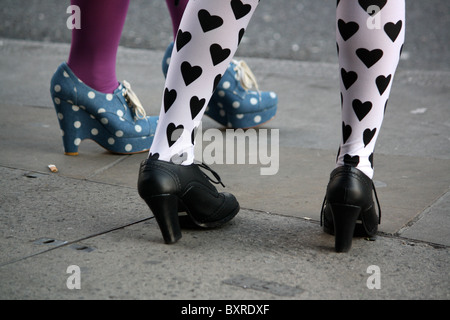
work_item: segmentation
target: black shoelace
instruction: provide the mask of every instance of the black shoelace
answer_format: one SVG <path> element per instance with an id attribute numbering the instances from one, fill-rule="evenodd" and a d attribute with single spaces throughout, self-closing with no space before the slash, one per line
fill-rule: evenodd
<path id="1" fill-rule="evenodd" d="M 194 163 L 198 166 L 207 170 L 213 174 L 213 176 L 218 180 L 216 181 L 209 177 L 206 173 L 202 172 L 207 179 L 211 182 L 215 184 L 221 184 L 224 188 L 225 186 L 222 182 L 220 176 L 212 169 L 209 166 L 202 162 L 197 162 L 199 163 Z"/>

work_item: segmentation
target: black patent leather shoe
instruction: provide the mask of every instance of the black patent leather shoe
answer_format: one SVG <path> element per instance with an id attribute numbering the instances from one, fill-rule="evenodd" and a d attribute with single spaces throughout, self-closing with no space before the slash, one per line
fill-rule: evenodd
<path id="1" fill-rule="evenodd" d="M 348 252 L 351 248 L 353 236 L 375 238 L 381 219 L 381 210 L 373 181 L 359 169 L 351 166 L 344 166 L 334 169 L 331 173 L 321 213 L 321 223 L 325 232 L 335 236 L 335 248 L 336 252 Z M 374 195 L 378 206 L 375 206 L 373 195 Z"/>
<path id="2" fill-rule="evenodd" d="M 138 191 L 140 196 L 148 205 L 153 213 L 161 231 L 164 241 L 168 244 L 177 242 L 181 237 L 180 222 L 178 212 L 185 211 L 192 222 L 199 227 L 206 228 L 213 228 L 218 227 L 230 221 L 240 210 L 239 203 L 232 194 L 225 192 L 219 193 L 211 182 L 222 184 L 219 176 L 214 171 L 204 164 L 193 164 L 186 166 L 149 158 L 141 162 L 138 181 Z M 214 181 L 199 168 L 208 169 L 218 181 Z"/>

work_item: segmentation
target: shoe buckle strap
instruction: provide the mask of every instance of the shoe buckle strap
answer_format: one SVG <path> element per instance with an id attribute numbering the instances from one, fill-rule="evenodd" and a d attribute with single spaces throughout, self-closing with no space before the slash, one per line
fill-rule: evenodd
<path id="1" fill-rule="evenodd" d="M 144 119 L 146 116 L 146 112 L 140 101 L 137 96 L 131 88 L 131 84 L 124 80 L 123 84 L 125 88 L 124 96 L 127 102 L 133 110 L 136 115 L 136 117 L 140 119 Z"/>

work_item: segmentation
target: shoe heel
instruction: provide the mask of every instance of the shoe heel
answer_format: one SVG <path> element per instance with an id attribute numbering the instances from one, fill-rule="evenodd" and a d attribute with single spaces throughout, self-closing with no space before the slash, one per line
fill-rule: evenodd
<path id="1" fill-rule="evenodd" d="M 348 252 L 351 248 L 354 231 L 357 219 L 360 213 L 361 207 L 342 204 L 330 204 L 333 219 L 334 223 L 335 243 L 335 252 Z"/>
<path id="2" fill-rule="evenodd" d="M 175 243 L 182 237 L 181 230 L 179 222 L 178 213 L 178 198 L 173 195 L 161 195 L 159 196 L 154 196 L 148 200 L 146 202 L 152 211 L 154 215 L 162 234 L 164 240 L 166 244 L 171 244 Z"/>
<path id="3" fill-rule="evenodd" d="M 57 99 L 55 99 L 54 104 L 62 134 L 64 153 L 67 155 L 78 155 L 78 149 L 82 140 L 89 138 L 91 138 L 91 133 L 98 134 L 98 129 L 94 129 L 96 121 L 90 117 L 88 113 L 79 107 L 70 102 Z"/>

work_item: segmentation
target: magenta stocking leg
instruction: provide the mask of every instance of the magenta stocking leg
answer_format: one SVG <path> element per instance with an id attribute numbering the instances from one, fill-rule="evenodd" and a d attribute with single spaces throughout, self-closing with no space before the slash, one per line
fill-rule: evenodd
<path id="1" fill-rule="evenodd" d="M 71 4 L 79 7 L 81 15 L 81 29 L 73 29 L 72 34 L 72 38 L 68 65 L 78 78 L 80 78 L 85 84 L 94 89 L 103 93 L 112 93 L 119 85 L 116 75 L 116 57 L 119 44 L 129 5 L 129 0 L 115 0 L 113 3 L 109 0 L 71 0 Z"/>

